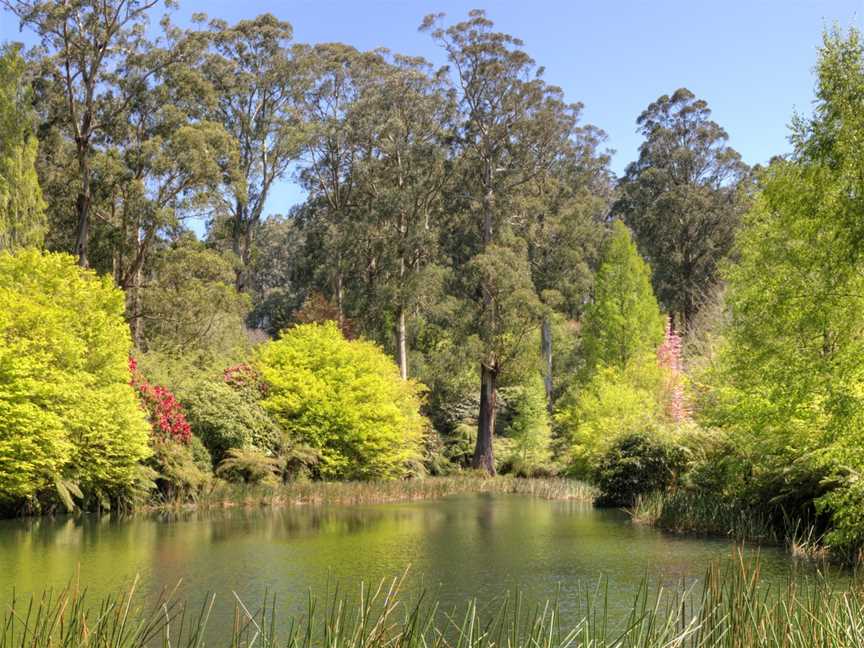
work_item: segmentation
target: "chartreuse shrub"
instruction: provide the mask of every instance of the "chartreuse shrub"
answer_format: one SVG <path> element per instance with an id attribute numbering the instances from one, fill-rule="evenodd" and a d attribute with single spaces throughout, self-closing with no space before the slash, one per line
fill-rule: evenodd
<path id="1" fill-rule="evenodd" d="M 630 360 L 624 367 L 605 366 L 597 369 L 587 383 L 576 389 L 569 390 L 562 398 L 555 416 L 556 424 L 569 443 L 568 457 L 570 465 L 570 473 L 586 479 L 601 456 L 617 438 L 634 434 L 662 434 L 665 423 L 664 409 L 662 401 L 664 384 L 663 373 L 653 354 L 646 353 Z"/>
<path id="2" fill-rule="evenodd" d="M 545 388 L 540 374 L 534 374 L 522 385 L 513 389 L 508 404 L 513 413 L 506 429 L 506 434 L 510 441 L 508 452 L 505 456 L 506 466 L 502 467 L 504 471 L 527 477 L 546 475 L 552 472 L 551 433 L 550 419 L 547 408 Z"/>
<path id="3" fill-rule="evenodd" d="M 321 477 L 343 479 L 382 479 L 403 477 L 409 468 L 421 460 L 421 447 L 426 421 L 419 411 L 422 388 L 417 382 L 401 380 L 396 364 L 376 344 L 362 340 L 346 340 L 334 322 L 321 324 L 303 324 L 283 332 L 280 338 L 259 348 L 254 363 L 267 387 L 267 394 L 261 404 L 290 439 L 320 451 L 320 461 L 315 468 Z"/>
<path id="4" fill-rule="evenodd" d="M 71 256 L 24 249 L 16 254 L 0 253 L 0 500 L 11 506 L 34 501 L 37 496 L 54 490 L 71 491 L 106 503 L 133 487 L 140 476 L 139 463 L 148 456 L 149 424 L 130 384 L 128 357 L 131 346 L 130 334 L 124 319 L 124 296 L 111 282 L 77 266 Z"/>

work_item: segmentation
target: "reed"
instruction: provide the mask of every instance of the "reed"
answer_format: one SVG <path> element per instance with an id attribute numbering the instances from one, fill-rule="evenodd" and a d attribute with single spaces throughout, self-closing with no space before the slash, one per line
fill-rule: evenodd
<path id="1" fill-rule="evenodd" d="M 682 491 L 671 493 L 656 493 L 640 497 L 628 511 L 634 522 L 651 525 L 676 533 L 699 534 L 731 537 L 736 540 L 781 545 L 787 542 L 788 535 L 786 528 L 780 529 L 768 516 L 757 510 L 743 506 L 729 499 L 702 492 Z"/>
<path id="2" fill-rule="evenodd" d="M 484 477 L 469 473 L 453 476 L 396 481 L 340 482 L 301 481 L 275 485 L 251 485 L 235 484 L 219 481 L 207 492 L 201 495 L 193 502 L 182 500 L 167 501 L 145 507 L 150 510 L 231 508 L 239 506 L 248 507 L 272 507 L 314 504 L 321 505 L 352 505 L 440 499 L 447 496 L 476 493 L 519 494 L 546 499 L 565 499 L 592 502 L 597 490 L 583 482 L 562 478 L 523 479 L 508 476 Z"/>
<path id="3" fill-rule="evenodd" d="M 775 592 L 760 584 L 759 564 L 742 560 L 723 569 L 711 564 L 699 586 L 681 591 L 668 591 L 644 581 L 623 621 L 611 623 L 606 588 L 601 585 L 586 598 L 575 618 L 562 618 L 556 601 L 531 606 L 518 594 L 504 597 L 501 606 L 489 613 L 470 600 L 460 610 L 446 611 L 422 596 L 409 603 L 400 595 L 400 578 L 372 588 L 362 586 L 358 597 L 335 595 L 320 600 L 310 595 L 306 613 L 298 619 L 280 619 L 274 599 L 268 599 L 254 611 L 237 598 L 232 624 L 221 623 L 228 630 L 215 636 L 210 631 L 214 597 L 193 611 L 176 598 L 176 591 L 163 594 L 148 605 L 140 606 L 135 588 L 92 605 L 78 587 L 10 603 L 1 616 L 0 648 L 202 648 L 206 645 L 271 648 L 754 648 L 858 648 L 864 644 L 864 596 L 857 584 L 838 592 L 822 579 L 790 584 Z"/>

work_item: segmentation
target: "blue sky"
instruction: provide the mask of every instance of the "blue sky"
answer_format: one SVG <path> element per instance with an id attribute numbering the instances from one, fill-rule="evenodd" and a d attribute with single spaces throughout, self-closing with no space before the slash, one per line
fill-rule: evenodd
<path id="1" fill-rule="evenodd" d="M 862 26 L 864 0 L 735 0 L 712 2 L 701 0 L 605 0 L 469 0 L 182 0 L 174 18 L 183 25 L 194 11 L 233 21 L 268 11 L 292 23 L 298 42 L 342 41 L 365 50 L 380 46 L 404 53 L 422 55 L 438 64 L 445 61 L 427 34 L 416 31 L 424 14 L 444 11 L 450 20 L 461 20 L 472 7 L 484 8 L 499 29 L 523 38 L 528 52 L 546 69 L 546 80 L 562 87 L 569 100 L 585 103 L 584 120 L 605 129 L 615 153 L 612 167 L 617 174 L 635 157 L 641 139 L 635 131 L 635 118 L 653 100 L 684 85 L 709 102 L 715 120 L 728 130 L 731 143 L 749 164 L 767 161 L 772 155 L 788 151 L 787 126 L 794 111 L 810 112 L 813 91 L 813 67 L 823 28 L 833 24 Z M 289 179 L 277 187 L 267 205 L 270 213 L 285 213 L 302 195 Z M 0 12 L 0 40 L 31 40 L 19 33 L 16 18 Z"/>

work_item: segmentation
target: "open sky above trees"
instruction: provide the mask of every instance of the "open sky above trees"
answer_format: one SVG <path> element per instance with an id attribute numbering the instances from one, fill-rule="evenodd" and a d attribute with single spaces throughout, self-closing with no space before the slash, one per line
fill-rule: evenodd
<path id="1" fill-rule="evenodd" d="M 600 125 L 609 136 L 608 146 L 615 151 L 610 167 L 619 177 L 636 154 L 642 139 L 633 120 L 659 93 L 685 86 L 710 104 L 713 118 L 729 132 L 730 142 L 748 165 L 765 163 L 774 155 L 789 152 L 788 127 L 794 111 L 809 114 L 813 95 L 813 65 L 823 29 L 836 22 L 846 27 L 864 25 L 864 3 L 859 0 L 763 0 L 708 3 L 674 0 L 601 2 L 592 0 L 490 0 L 484 3 L 471 0 L 257 0 L 184 0 L 172 16 L 177 25 L 186 26 L 196 11 L 231 22 L 268 12 L 293 24 L 295 42 L 347 42 L 361 50 L 384 47 L 400 53 L 421 55 L 436 64 L 444 64 L 444 54 L 427 36 L 416 31 L 424 15 L 443 11 L 451 19 L 461 19 L 471 8 L 485 8 L 499 30 L 520 36 L 533 58 L 546 68 L 546 81 L 561 86 L 568 100 L 584 102 L 583 122 Z M 287 179 L 275 186 L 264 213 L 286 213 L 292 205 L 303 201 L 305 194 L 297 183 Z M 31 32 L 20 32 L 15 16 L 0 11 L 0 41 L 34 42 Z"/>

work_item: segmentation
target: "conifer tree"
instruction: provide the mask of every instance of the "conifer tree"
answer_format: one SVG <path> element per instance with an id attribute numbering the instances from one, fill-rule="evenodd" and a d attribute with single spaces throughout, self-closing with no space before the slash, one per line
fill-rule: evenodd
<path id="1" fill-rule="evenodd" d="M 596 279 L 593 303 L 586 309 L 583 331 L 583 346 L 586 370 L 590 372 L 601 366 L 623 368 L 637 354 L 655 350 L 662 340 L 664 333 L 664 322 L 650 284 L 650 269 L 639 254 L 628 229 L 621 221 L 614 221 L 612 231 L 605 247 Z"/>

